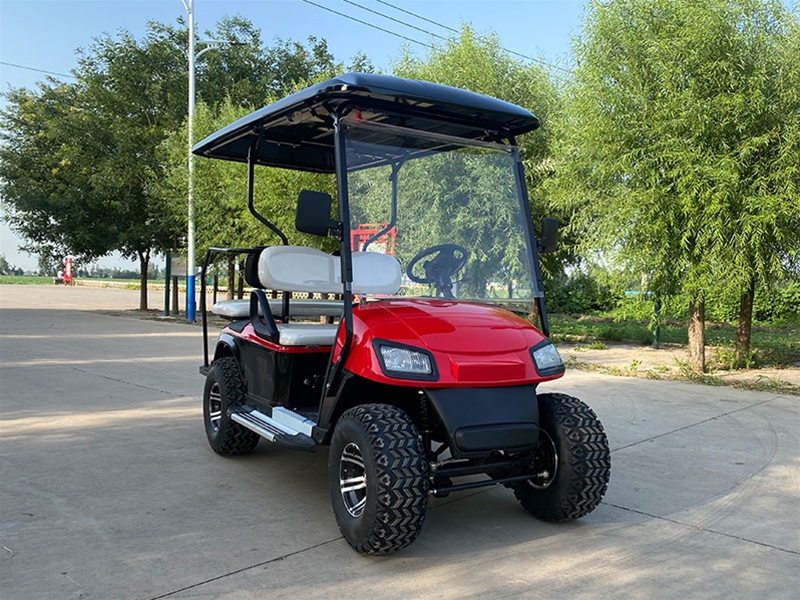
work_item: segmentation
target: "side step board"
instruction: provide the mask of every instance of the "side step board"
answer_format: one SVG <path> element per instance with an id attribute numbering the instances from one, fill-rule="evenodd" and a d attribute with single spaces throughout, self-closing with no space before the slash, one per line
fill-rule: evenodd
<path id="1" fill-rule="evenodd" d="M 315 422 L 283 407 L 274 407 L 271 416 L 265 414 L 260 411 L 245 406 L 231 411 L 232 420 L 272 442 L 297 450 L 314 451 L 316 447 L 316 443 L 311 436 Z"/>

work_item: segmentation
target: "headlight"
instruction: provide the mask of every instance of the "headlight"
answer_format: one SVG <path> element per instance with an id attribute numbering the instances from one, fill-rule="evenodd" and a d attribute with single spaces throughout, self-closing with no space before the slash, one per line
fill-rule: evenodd
<path id="1" fill-rule="evenodd" d="M 434 361 L 429 352 L 416 348 L 388 343 L 377 339 L 374 344 L 379 362 L 385 375 L 397 378 L 422 379 L 430 380 L 438 378 Z"/>
<path id="2" fill-rule="evenodd" d="M 544 376 L 562 372 L 564 368 L 563 362 L 555 346 L 548 340 L 544 340 L 531 349 L 531 353 L 536 370 L 539 374 Z"/>

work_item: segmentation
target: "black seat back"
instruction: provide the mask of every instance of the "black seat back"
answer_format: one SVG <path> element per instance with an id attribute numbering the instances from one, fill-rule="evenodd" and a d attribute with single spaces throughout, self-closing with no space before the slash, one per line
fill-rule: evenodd
<path id="1" fill-rule="evenodd" d="M 261 289 L 262 287 L 258 273 L 258 266 L 261 253 L 265 247 L 257 247 L 248 253 L 245 260 L 244 271 L 244 277 L 247 284 L 252 288 Z"/>

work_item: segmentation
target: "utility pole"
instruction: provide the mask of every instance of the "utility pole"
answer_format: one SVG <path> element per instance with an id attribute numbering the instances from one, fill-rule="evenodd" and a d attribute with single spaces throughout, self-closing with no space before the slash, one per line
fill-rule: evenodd
<path id="1" fill-rule="evenodd" d="M 223 44 L 229 44 L 234 42 L 215 40 L 201 40 L 196 43 L 206 46 L 195 55 L 194 10 L 194 0 L 181 0 L 188 15 L 188 157 L 188 196 L 187 200 L 188 216 L 187 257 L 186 316 L 188 322 L 195 322 L 196 316 L 195 278 L 196 274 L 195 243 L 194 193 L 193 178 L 193 157 L 192 148 L 194 143 L 193 130 L 193 122 L 195 99 L 195 68 L 196 60 L 204 53 L 210 50 L 219 48 Z"/>

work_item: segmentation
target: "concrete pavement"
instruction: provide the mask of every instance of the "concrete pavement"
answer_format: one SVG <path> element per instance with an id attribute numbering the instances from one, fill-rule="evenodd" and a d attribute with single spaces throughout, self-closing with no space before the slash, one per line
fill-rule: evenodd
<path id="1" fill-rule="evenodd" d="M 382 598 L 796 598 L 800 582 L 800 397 L 571 371 L 545 388 L 582 397 L 602 418 L 612 447 L 612 480 L 604 502 L 588 517 L 570 524 L 545 524 L 528 517 L 507 489 L 482 489 L 433 501 L 421 536 L 411 547 L 391 557 L 373 558 L 355 554 L 340 536 L 331 511 L 326 476 L 327 451 L 295 453 L 261 444 L 251 456 L 229 459 L 216 456 L 205 442 L 201 412 L 201 330 L 188 324 L 110 316 L 97 312 L 137 306 L 137 291 L 0 285 L 0 597 L 7 600 L 94 598 L 101 599 Z"/>

